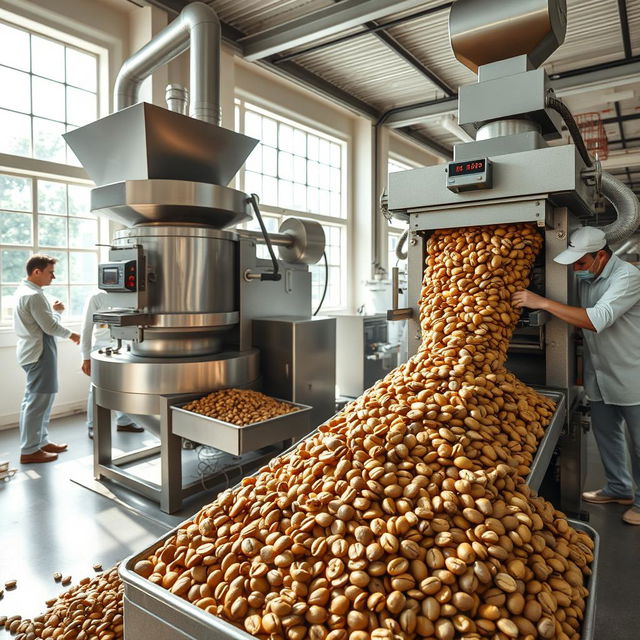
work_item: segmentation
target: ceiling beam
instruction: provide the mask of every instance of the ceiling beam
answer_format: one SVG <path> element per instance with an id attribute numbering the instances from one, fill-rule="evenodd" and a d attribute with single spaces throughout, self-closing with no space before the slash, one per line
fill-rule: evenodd
<path id="1" fill-rule="evenodd" d="M 426 66 L 412 53 L 400 43 L 391 35 L 385 31 L 374 31 L 374 35 L 411 66 L 433 84 L 442 90 L 448 97 L 456 97 L 456 91 Z M 374 21 L 370 21 L 365 24 L 368 28 L 373 29 L 379 25 Z"/>
<path id="2" fill-rule="evenodd" d="M 340 44 L 355 39 L 372 34 L 378 31 L 400 25 L 410 21 L 414 21 L 429 15 L 443 10 L 448 9 L 452 6 L 453 2 L 446 2 L 446 3 L 398 18 L 385 22 L 377 23 L 376 28 L 369 28 L 341 36 L 334 39 L 316 44 L 309 47 L 288 53 L 273 59 L 272 61 L 277 64 L 310 53 Z"/>
<path id="3" fill-rule="evenodd" d="M 622 115 L 618 117 L 613 117 L 605 118 L 601 121 L 603 125 L 616 124 L 620 122 L 624 122 L 636 120 L 640 119 L 640 111 L 632 114 Z"/>
<path id="4" fill-rule="evenodd" d="M 617 100 L 614 104 L 619 132 L 620 138 L 622 143 L 623 149 L 627 149 L 627 143 L 624 131 L 624 124 L 621 119 L 621 111 L 620 104 Z M 632 188 L 633 184 L 631 177 L 628 166 L 626 168 L 626 173 L 627 181 Z"/>
<path id="5" fill-rule="evenodd" d="M 601 163 L 604 170 L 615 169 L 626 169 L 632 167 L 640 167 L 640 150 L 636 149 L 631 149 L 623 151 L 609 154 L 608 158 Z"/>
<path id="6" fill-rule="evenodd" d="M 620 21 L 621 32 L 625 57 L 628 59 L 632 57 L 632 51 L 627 11 L 626 0 L 618 0 L 618 9 Z"/>
<path id="7" fill-rule="evenodd" d="M 246 37 L 242 41 L 242 47 L 245 60 L 254 61 L 297 47 L 305 45 L 323 38 L 332 36 L 349 29 L 363 25 L 367 22 L 419 7 L 424 4 L 424 0 L 343 0 L 337 4 L 328 6 L 285 23 Z"/>
<path id="8" fill-rule="evenodd" d="M 419 142 L 430 151 L 439 157 L 445 160 L 452 160 L 452 150 L 446 146 L 442 145 L 421 132 L 410 127 L 399 129 L 396 130 Z"/>

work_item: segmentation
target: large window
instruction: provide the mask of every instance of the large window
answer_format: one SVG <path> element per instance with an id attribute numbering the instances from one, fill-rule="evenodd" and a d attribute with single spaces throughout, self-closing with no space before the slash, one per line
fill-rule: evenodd
<path id="1" fill-rule="evenodd" d="M 45 288 L 45 293 L 52 301 L 57 299 L 63 302 L 67 308 L 65 319 L 80 319 L 85 300 L 97 286 L 97 275 L 99 231 L 98 221 L 89 211 L 89 187 L 60 181 L 44 180 L 18 175 L 0 174 L 0 323 L 6 325 L 11 324 L 15 290 L 25 276 L 25 264 L 30 255 L 37 252 L 49 255 L 58 259 L 55 269 L 56 278 L 51 286 Z"/>
<path id="2" fill-rule="evenodd" d="M 327 310 L 344 308 L 347 304 L 347 280 L 346 257 L 347 235 L 346 176 L 346 142 L 260 108 L 243 100 L 236 100 L 236 126 L 239 131 L 261 141 L 246 162 L 239 175 L 238 188 L 248 193 L 255 193 L 259 196 L 267 230 L 275 232 L 286 217 L 294 216 L 318 221 L 323 225 L 327 241 L 326 252 L 329 270 L 328 287 L 323 309 Z M 325 271 L 322 261 L 311 267 L 312 279 L 312 302 L 315 309 L 320 301 L 324 287 Z M 260 247 L 259 257 L 267 257 L 266 248 Z M 260 228 L 254 219 L 247 227 L 255 229 Z"/>
<path id="3" fill-rule="evenodd" d="M 74 155 L 64 142 L 62 134 L 97 118 L 98 59 L 95 54 L 69 46 L 64 43 L 0 21 L 0 123 L 0 153 L 31 157 L 38 159 L 73 165 L 79 164 Z"/>

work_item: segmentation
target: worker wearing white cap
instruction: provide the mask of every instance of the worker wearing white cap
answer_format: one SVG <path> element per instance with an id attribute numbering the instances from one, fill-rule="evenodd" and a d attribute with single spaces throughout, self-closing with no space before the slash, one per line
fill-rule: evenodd
<path id="1" fill-rule="evenodd" d="M 640 270 L 612 254 L 603 231 L 592 227 L 584 227 L 571 234 L 568 248 L 559 254 L 554 260 L 560 264 L 571 265 L 578 281 L 579 308 L 550 300 L 529 291 L 517 291 L 513 296 L 514 306 L 545 310 L 557 317 L 583 330 L 585 344 L 584 383 L 586 393 L 591 402 L 592 426 L 604 468 L 607 482 L 603 489 L 583 493 L 583 500 L 593 503 L 616 503 L 634 505 L 623 514 L 623 520 L 629 524 L 640 525 Z M 627 465 L 628 450 L 624 426 L 625 421 L 629 432 L 631 447 L 631 473 Z"/>

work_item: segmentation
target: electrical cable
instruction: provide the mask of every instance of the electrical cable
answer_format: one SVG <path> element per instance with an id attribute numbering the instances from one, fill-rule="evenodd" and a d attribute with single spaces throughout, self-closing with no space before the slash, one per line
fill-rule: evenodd
<path id="1" fill-rule="evenodd" d="M 556 111 L 561 115 L 578 150 L 583 160 L 588 167 L 593 166 L 593 162 L 590 156 L 579 128 L 569 108 L 560 100 L 551 95 L 547 95 L 546 100 L 546 106 Z"/>
<path id="2" fill-rule="evenodd" d="M 328 287 L 329 271 L 328 266 L 328 262 L 326 254 L 326 251 L 323 251 L 323 256 L 325 267 L 325 275 L 324 288 L 322 296 L 320 301 L 313 315 L 316 316 L 321 308 L 324 302 L 326 295 Z"/>
<path id="3" fill-rule="evenodd" d="M 259 199 L 256 193 L 252 193 L 249 198 L 259 223 L 269 253 L 273 264 L 273 273 L 262 273 L 260 279 L 263 281 L 268 280 L 273 281 L 277 281 L 281 280 L 281 274 L 279 274 L 279 269 L 277 260 L 275 256 L 269 235 L 264 224 L 258 204 Z"/>

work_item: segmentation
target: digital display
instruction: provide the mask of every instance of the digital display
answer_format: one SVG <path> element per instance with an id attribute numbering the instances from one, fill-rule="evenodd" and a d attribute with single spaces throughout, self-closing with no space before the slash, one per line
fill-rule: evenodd
<path id="1" fill-rule="evenodd" d="M 107 285 L 117 285 L 119 281 L 119 271 L 118 267 L 104 267 L 102 270 L 102 284 Z"/>
<path id="2" fill-rule="evenodd" d="M 449 176 L 460 176 L 472 174 L 481 173 L 486 170 L 486 160 L 484 159 L 470 161 L 449 163 Z"/>

